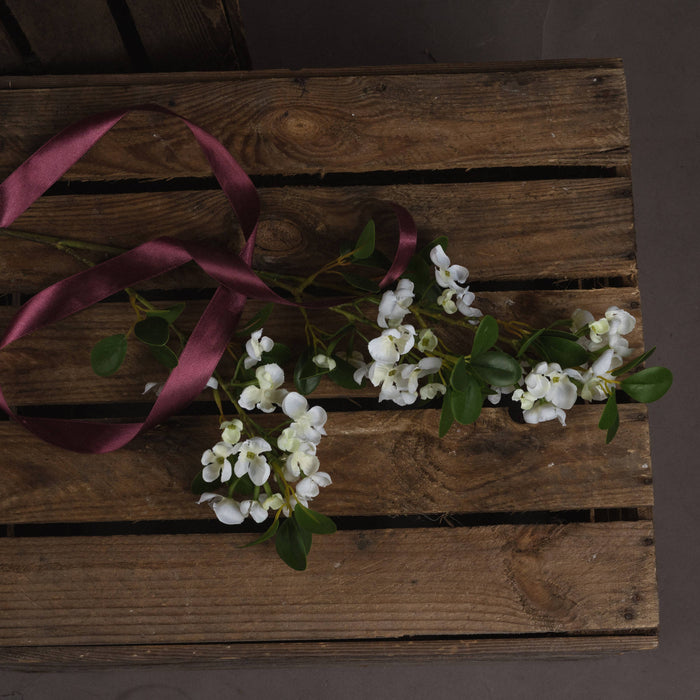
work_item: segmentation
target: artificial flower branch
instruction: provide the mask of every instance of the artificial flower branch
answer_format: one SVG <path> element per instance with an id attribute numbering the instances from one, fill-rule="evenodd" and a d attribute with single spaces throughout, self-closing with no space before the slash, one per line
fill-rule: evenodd
<path id="1" fill-rule="evenodd" d="M 209 381 L 219 413 L 220 440 L 202 454 L 202 468 L 192 484 L 200 503 L 209 503 L 219 521 L 235 526 L 249 517 L 259 524 L 272 517 L 271 525 L 253 544 L 273 539 L 279 556 L 292 568 L 305 569 L 313 535 L 334 532 L 334 522 L 308 505 L 332 479 L 320 466 L 317 449 L 325 434 L 326 413 L 322 406 L 309 406 L 307 399 L 324 375 L 348 391 L 368 384 L 379 390 L 378 399 L 404 406 L 440 399 L 442 405 L 438 430 L 442 437 L 454 422 L 468 424 L 477 421 L 485 401 L 496 404 L 505 396 L 521 407 L 526 424 L 554 420 L 566 425 L 566 412 L 578 401 L 606 401 L 599 424 L 609 443 L 618 430 L 617 392 L 623 392 L 636 401 L 650 402 L 662 397 L 672 384 L 671 371 L 659 366 L 636 371 L 654 350 L 635 356 L 626 338 L 636 325 L 633 315 L 612 305 L 600 319 L 581 309 L 573 310 L 570 319 L 560 319 L 543 328 L 535 328 L 523 321 L 495 319 L 474 307 L 475 297 L 467 285 L 468 268 L 452 262 L 446 253 L 447 240 L 442 237 L 417 253 L 394 288 L 380 292 L 376 282 L 386 261 L 375 249 L 374 223 L 367 224 L 354 244 L 346 245 L 336 258 L 306 277 L 271 272 L 259 272 L 259 276 L 300 304 L 309 292 L 350 291 L 356 298 L 327 307 L 345 321 L 341 329 L 327 330 L 314 324 L 301 304 L 306 346 L 293 364 L 293 391 L 286 388 L 284 367 L 293 359 L 291 349 L 263 334 L 273 304 L 265 305 L 236 335 L 237 339 L 226 348 L 236 366 L 228 378 L 219 370 Z M 186 337 L 175 324 L 185 304 L 159 309 L 132 290 L 126 290 L 137 317 L 132 334 L 148 346 L 155 358 L 169 369 L 175 368 Z M 104 377 L 115 373 L 123 362 L 129 333 L 101 339 L 90 354 L 94 371 Z M 73 253 L 73 248 L 113 254 L 124 252 L 119 248 L 6 229 L 4 233 Z M 451 347 L 437 327 L 445 325 L 469 331 L 469 347 Z M 270 429 L 254 418 L 254 412 L 273 413 L 281 409 L 285 419 Z M 221 391 L 232 405 L 235 418 L 226 419 Z M 179 347 L 171 347 L 171 331 L 177 336 Z M 418 328 L 404 321 L 412 315 Z M 145 390 L 159 388 L 151 382 Z"/>

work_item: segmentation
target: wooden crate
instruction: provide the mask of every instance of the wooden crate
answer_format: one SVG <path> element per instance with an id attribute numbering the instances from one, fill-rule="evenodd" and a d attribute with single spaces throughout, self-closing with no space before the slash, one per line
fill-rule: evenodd
<path id="1" fill-rule="evenodd" d="M 532 427 L 514 421 L 506 408 L 487 406 L 476 426 L 455 426 L 443 440 L 437 439 L 437 409 L 353 410 L 352 403 L 333 400 L 320 458 L 335 482 L 313 503 L 340 523 L 340 533 L 315 539 L 306 573 L 284 567 L 270 545 L 238 549 L 254 535 L 218 525 L 188 490 L 202 453 L 218 436 L 216 412 L 204 395 L 187 416 L 176 417 L 117 452 L 101 456 L 77 455 L 46 446 L 12 422 L 1 422 L 0 537 L 0 659 L 5 666 L 24 668 L 184 662 L 220 666 L 242 663 L 448 658 L 612 652 L 654 648 L 658 623 L 647 412 L 641 405 L 622 405 L 620 434 L 609 447 L 597 427 L 601 405 L 575 406 L 564 429 L 557 422 Z M 438 66 L 365 70 L 11 79 L 1 85 L 3 178 L 48 137 L 75 119 L 109 108 L 153 101 L 168 106 L 211 131 L 226 144 L 259 186 L 263 211 L 255 265 L 271 269 L 313 267 L 336 254 L 338 238 L 353 236 L 374 215 L 388 249 L 393 245 L 391 216 L 378 200 L 394 200 L 412 211 L 423 242 L 446 233 L 453 259 L 468 265 L 479 306 L 486 312 L 544 323 L 581 307 L 600 314 L 613 302 L 641 318 L 636 272 L 625 77 L 619 60 L 474 66 Z M 129 247 L 162 234 L 209 241 L 236 251 L 242 235 L 196 146 L 180 124 L 156 114 L 134 114 L 123 121 L 15 224 L 17 229 Z M 0 381 L 10 402 L 26 413 L 80 416 L 128 415 L 144 406 L 143 383 L 164 378 L 146 355 L 134 350 L 117 377 L 101 380 L 90 375 L 88 353 L 95 340 L 129 327 L 132 313 L 124 301 L 109 301 L 24 339 L 0 353 Z M 57 250 L 0 235 L 1 327 L 5 327 L 23 296 L 83 268 L 80 262 Z M 195 322 L 213 283 L 189 267 L 149 285 L 163 299 L 188 289 L 187 323 Z M 289 343 L 299 342 L 299 324 L 293 311 L 274 315 L 265 333 Z M 323 384 L 317 395 L 337 399 L 339 390 Z M 641 348 L 643 331 L 639 322 L 630 343 Z"/>

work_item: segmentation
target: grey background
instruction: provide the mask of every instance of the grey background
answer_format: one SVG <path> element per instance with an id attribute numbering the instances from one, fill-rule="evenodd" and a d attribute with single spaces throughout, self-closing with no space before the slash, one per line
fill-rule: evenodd
<path id="1" fill-rule="evenodd" d="M 0 671 L 0 700 L 81 700 L 89 698 L 148 700 L 191 698 L 413 698 L 583 698 L 700 699 L 700 653 L 698 577 L 699 425 L 693 348 L 700 342 L 697 223 L 700 219 L 699 137 L 700 65 L 697 34 L 700 27 L 699 0 L 562 0 L 424 1 L 240 0 L 255 69 L 376 65 L 439 62 L 471 62 L 588 57 L 622 57 L 625 61 L 630 103 L 635 208 L 646 345 L 659 345 L 655 361 L 673 369 L 677 381 L 671 393 L 651 409 L 652 454 L 655 479 L 658 575 L 661 605 L 661 644 L 657 651 L 583 660 L 392 664 L 361 667 L 315 666 L 292 670 L 274 668 L 192 672 L 182 668 L 29 674 Z"/>

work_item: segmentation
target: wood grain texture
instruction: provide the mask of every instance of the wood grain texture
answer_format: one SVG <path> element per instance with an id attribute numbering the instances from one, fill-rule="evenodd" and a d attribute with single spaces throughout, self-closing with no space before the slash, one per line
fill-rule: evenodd
<path id="1" fill-rule="evenodd" d="M 152 396 L 143 396 L 144 384 L 151 381 L 165 381 L 168 372 L 157 363 L 145 346 L 137 342 L 130 342 L 125 362 L 118 373 L 108 378 L 99 378 L 92 372 L 89 359 L 91 348 L 102 338 L 129 330 L 136 318 L 128 303 L 106 303 L 97 305 L 18 340 L 0 352 L 0 383 L 7 399 L 13 405 L 25 405 L 126 402 L 152 402 Z M 603 288 L 596 290 L 544 291 L 536 290 L 479 293 L 475 303 L 479 308 L 506 321 L 526 318 L 534 327 L 548 325 L 557 319 L 569 317 L 577 307 L 587 309 L 599 317 L 613 304 L 634 314 L 639 322 L 629 337 L 630 347 L 642 350 L 642 330 L 639 293 L 635 288 Z M 295 308 L 277 308 L 265 324 L 264 333 L 296 350 L 305 346 L 303 319 Z M 470 349 L 473 333 L 467 328 L 436 324 L 433 328 L 449 347 Z M 374 388 L 355 391 L 342 389 L 325 381 L 313 395 L 319 397 L 358 396 L 378 396 Z M 187 302 L 186 310 L 178 321 L 178 328 L 191 333 L 207 302 Z M 316 311 L 309 314 L 312 321 L 324 329 L 336 329 L 343 325 L 345 319 L 329 311 Z M 17 311 L 11 307 L 0 307 L 0 328 L 5 329 Z M 243 325 L 261 306 L 250 301 L 242 320 Z M 223 373 L 234 370 L 226 357 L 221 365 Z M 170 302 L 163 302 L 158 305 L 166 309 Z M 208 393 L 202 396 L 203 400 L 211 401 Z M 244 340 L 236 351 L 242 353 Z"/>
<path id="2" fill-rule="evenodd" d="M 218 136 L 250 174 L 277 174 L 433 170 L 511 166 L 574 165 L 625 166 L 629 161 L 629 139 L 624 75 L 620 69 L 601 68 L 546 71 L 428 75 L 363 75 L 339 77 L 264 78 L 248 72 L 244 79 L 211 83 L 117 86 L 3 91 L 0 95 L 0 110 L 3 114 L 4 146 L 0 154 L 0 174 L 5 175 L 57 131 L 73 121 L 102 110 L 139 103 L 156 102 L 172 108 Z M 159 114 L 130 115 L 71 170 L 69 177 L 83 179 L 160 178 L 209 175 L 209 170 L 195 143 L 180 124 Z"/>
<path id="3" fill-rule="evenodd" d="M 396 221 L 386 202 L 396 202 L 408 209 L 416 222 L 422 244 L 442 235 L 449 236 L 451 257 L 469 266 L 471 280 L 571 279 L 632 276 L 636 275 L 634 230 L 630 180 L 623 178 L 456 184 L 335 187 L 285 187 L 260 190 L 262 212 L 254 264 L 258 269 L 312 272 L 337 255 L 340 239 L 355 240 L 369 218 L 377 220 L 380 247 L 391 257 L 396 236 Z M 242 247 L 242 233 L 223 193 L 216 191 L 191 191 L 183 192 L 43 197 L 18 219 L 13 229 L 129 248 L 165 233 L 185 240 L 201 240 L 234 252 Z M 0 289 L 32 293 L 57 280 L 84 269 L 82 264 L 67 254 L 43 245 L 10 238 L 0 233 Z M 212 286 L 207 277 L 191 267 L 152 283 L 164 288 Z M 33 260 L 40 254 L 45 263 L 37 268 Z"/>
<path id="4" fill-rule="evenodd" d="M 121 667 L 145 668 L 163 665 L 185 665 L 189 669 L 269 668 L 272 663 L 277 668 L 333 663 L 351 666 L 394 663 L 418 663 L 516 659 L 570 659 L 574 657 L 606 657 L 624 652 L 651 650 L 659 646 L 656 633 L 641 634 L 566 636 L 512 636 L 505 638 L 474 637 L 468 638 L 381 640 L 364 640 L 344 641 L 213 644 L 180 644 L 113 646 L 109 645 L 81 646 L 0 647 L 0 669 L 26 671 L 53 671 L 113 669 Z"/>
<path id="5" fill-rule="evenodd" d="M 389 515 L 548 511 L 596 508 L 631 508 L 653 504 L 646 407 L 633 405 L 620 406 L 621 428 L 614 442 L 605 446 L 603 432 L 597 428 L 602 406 L 580 406 L 569 412 L 566 429 L 554 422 L 533 427 L 513 422 L 505 409 L 487 408 L 474 426 L 454 426 L 444 439 L 437 438 L 439 411 L 433 409 L 329 414 L 328 435 L 318 447 L 322 468 L 330 473 L 334 482 L 313 503 L 327 515 Z M 197 505 L 188 488 L 199 469 L 201 453 L 219 438 L 217 418 L 201 417 L 174 418 L 113 454 L 84 455 L 42 448 L 42 442 L 15 424 L 0 422 L 0 440 L 3 446 L 3 478 L 0 482 L 0 523 L 33 523 L 213 519 L 210 509 Z"/>
<path id="6" fill-rule="evenodd" d="M 5 0 L 18 22 L 43 70 L 55 72 L 101 72 L 129 70 L 131 63 L 107 4 L 106 0 L 53 0 L 47 3 L 40 0 Z"/>
<path id="7" fill-rule="evenodd" d="M 127 4 L 152 69 L 158 71 L 234 70 L 240 67 L 222 0 L 200 0 L 195 3 L 184 0 L 127 0 Z"/>
<path id="8" fill-rule="evenodd" d="M 236 549 L 242 538 L 233 535 L 151 536 L 0 540 L 0 593 L 5 611 L 0 621 L 0 645 L 171 643 L 395 638 L 400 636 L 590 632 L 650 629 L 658 623 L 650 523 L 619 523 L 601 525 L 591 524 L 414 530 L 345 531 L 316 539 L 301 589 L 298 574 L 277 560 L 272 547 Z"/>

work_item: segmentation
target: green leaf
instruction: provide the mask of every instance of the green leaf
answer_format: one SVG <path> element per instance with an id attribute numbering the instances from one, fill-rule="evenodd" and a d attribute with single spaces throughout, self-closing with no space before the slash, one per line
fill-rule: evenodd
<path id="1" fill-rule="evenodd" d="M 328 373 L 329 378 L 340 387 L 347 389 L 358 389 L 361 385 L 356 383 L 353 376 L 356 369 L 346 360 L 336 355 L 331 356 L 336 362 L 336 367 Z"/>
<path id="2" fill-rule="evenodd" d="M 246 325 L 236 331 L 235 334 L 238 337 L 246 337 L 263 327 L 264 323 L 266 322 L 274 308 L 274 304 L 271 302 L 264 306 L 250 319 Z"/>
<path id="3" fill-rule="evenodd" d="M 283 522 L 278 529 L 275 539 L 276 550 L 281 559 L 289 566 L 293 569 L 302 571 L 306 569 L 307 562 L 306 557 L 309 547 L 307 547 L 307 533 L 299 528 L 293 517 L 290 517 Z"/>
<path id="4" fill-rule="evenodd" d="M 254 545 L 259 544 L 267 540 L 272 538 L 276 533 L 278 529 L 280 524 L 280 518 L 275 518 L 275 519 L 269 528 L 259 537 L 255 540 L 242 546 L 242 548 L 250 547 Z"/>
<path id="5" fill-rule="evenodd" d="M 163 346 L 168 342 L 170 330 L 169 324 L 164 318 L 156 316 L 152 316 L 136 323 L 134 327 L 135 336 L 141 341 L 149 345 L 156 346 Z"/>
<path id="6" fill-rule="evenodd" d="M 147 317 L 156 317 L 163 318 L 168 324 L 172 325 L 182 313 L 185 308 L 185 303 L 182 302 L 163 310 L 156 309 L 147 311 L 146 313 Z"/>
<path id="7" fill-rule="evenodd" d="M 460 357 L 454 367 L 450 377 L 450 386 L 456 391 L 463 391 L 467 388 L 470 378 L 464 357 Z"/>
<path id="8" fill-rule="evenodd" d="M 374 221 L 370 219 L 358 238 L 353 256 L 353 260 L 361 260 L 371 256 L 375 248 L 375 225 Z"/>
<path id="9" fill-rule="evenodd" d="M 609 444 L 615 436 L 620 425 L 619 416 L 616 399 L 616 392 L 612 391 L 608 398 L 606 405 L 601 415 L 599 423 L 599 428 L 607 431 L 606 440 L 606 444 Z"/>
<path id="10" fill-rule="evenodd" d="M 366 292 L 377 293 L 380 291 L 378 284 L 374 281 L 365 277 L 351 273 L 345 272 L 341 273 L 344 280 L 353 287 Z"/>
<path id="11" fill-rule="evenodd" d="M 574 367 L 582 365 L 588 360 L 588 353 L 586 349 L 568 337 L 563 337 L 559 335 L 551 335 L 554 331 L 548 331 L 540 336 L 537 342 L 539 347 L 545 351 L 547 361 L 557 363 L 563 368 Z"/>
<path id="12" fill-rule="evenodd" d="M 327 371 L 320 368 L 315 365 L 312 360 L 313 352 L 312 348 L 307 348 L 299 357 L 296 364 L 294 372 L 294 384 L 298 391 L 303 395 L 307 395 L 313 392 L 317 387 L 320 382 L 321 375 L 326 373 Z"/>
<path id="13" fill-rule="evenodd" d="M 442 410 L 440 415 L 438 435 L 441 438 L 446 435 L 454 421 L 454 415 L 452 409 L 452 395 L 453 391 L 449 386 L 443 398 Z"/>
<path id="14" fill-rule="evenodd" d="M 506 387 L 517 383 L 520 378 L 522 373 L 522 369 L 518 361 L 510 356 L 497 350 L 487 352 L 471 361 L 471 366 L 480 378 L 484 380 L 487 384 L 499 387 Z"/>
<path id="15" fill-rule="evenodd" d="M 521 345 L 516 355 L 517 359 L 518 358 L 522 357 L 531 344 L 539 338 L 539 337 L 547 330 L 543 328 L 536 331 L 526 338 Z"/>
<path id="16" fill-rule="evenodd" d="M 177 355 L 167 346 L 161 346 L 147 345 L 150 351 L 158 362 L 171 370 L 177 366 L 179 361 Z"/>
<path id="17" fill-rule="evenodd" d="M 655 351 L 656 347 L 652 347 L 651 349 L 611 372 L 612 376 L 619 376 L 630 371 L 648 359 Z"/>
<path id="18" fill-rule="evenodd" d="M 92 349 L 90 358 L 92 369 L 98 376 L 107 377 L 115 374 L 122 364 L 125 358 L 127 350 L 127 340 L 125 334 L 117 334 L 102 339 Z"/>
<path id="19" fill-rule="evenodd" d="M 294 509 L 294 517 L 299 527 L 311 533 L 318 534 L 331 534 L 337 531 L 335 523 L 328 517 L 311 509 L 304 507 L 298 502 Z"/>
<path id="20" fill-rule="evenodd" d="M 358 262 L 357 264 L 364 267 L 369 267 L 384 270 L 388 270 L 391 266 L 392 262 L 385 254 L 380 251 L 375 249 L 372 254 Z"/>
<path id="21" fill-rule="evenodd" d="M 483 354 L 497 343 L 499 333 L 497 321 L 489 315 L 485 315 L 482 319 L 475 334 L 471 353 L 472 361 L 477 357 Z"/>
<path id="22" fill-rule="evenodd" d="M 451 406 L 454 417 L 458 422 L 464 425 L 471 424 L 477 420 L 481 412 L 483 404 L 483 398 L 479 382 L 474 377 L 469 376 L 467 385 L 465 389 L 461 391 L 452 390 L 451 401 Z"/>
<path id="23" fill-rule="evenodd" d="M 636 401 L 644 403 L 649 403 L 657 400 L 663 396 L 671 386 L 673 381 L 673 377 L 671 371 L 663 367 L 654 367 L 645 369 L 622 380 L 620 387 L 632 398 Z"/>
<path id="24" fill-rule="evenodd" d="M 268 364 L 275 363 L 281 366 L 285 365 L 290 359 L 292 355 L 290 348 L 284 344 L 275 342 L 272 349 L 262 353 L 260 364 Z"/>

